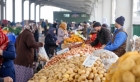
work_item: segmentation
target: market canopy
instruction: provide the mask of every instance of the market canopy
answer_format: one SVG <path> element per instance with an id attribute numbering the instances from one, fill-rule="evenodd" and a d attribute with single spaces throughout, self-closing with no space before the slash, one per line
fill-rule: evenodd
<path id="1" fill-rule="evenodd" d="M 87 14 L 91 14 L 94 3 L 95 0 L 36 0 L 37 3 L 44 5 L 48 5 L 62 8 L 73 11 L 80 12 L 86 12 Z"/>

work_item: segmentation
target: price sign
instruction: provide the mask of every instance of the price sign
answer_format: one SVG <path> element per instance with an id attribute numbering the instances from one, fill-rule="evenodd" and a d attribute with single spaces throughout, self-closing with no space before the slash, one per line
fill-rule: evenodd
<path id="1" fill-rule="evenodd" d="M 83 65 L 87 67 L 91 67 L 95 62 L 98 58 L 99 60 L 99 58 L 95 56 L 89 55 L 85 60 L 83 63 Z"/>
<path id="2" fill-rule="evenodd" d="M 70 50 L 68 49 L 70 48 L 66 48 L 62 50 L 57 52 L 57 55 L 63 54 L 64 53 Z"/>

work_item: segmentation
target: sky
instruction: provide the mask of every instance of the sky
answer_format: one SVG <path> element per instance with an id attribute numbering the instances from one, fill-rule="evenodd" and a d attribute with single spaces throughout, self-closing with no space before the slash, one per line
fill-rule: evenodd
<path id="1" fill-rule="evenodd" d="M 42 7 L 41 8 L 41 19 L 46 19 L 50 22 L 53 22 L 53 11 L 60 11 L 60 8 L 56 7 L 48 6 L 44 6 Z M 15 4 L 15 22 L 21 22 L 22 18 L 22 13 L 21 8 L 22 10 L 21 1 L 23 0 L 14 0 L 16 1 Z M 7 0 L 6 5 L 7 3 L 6 8 L 6 13 L 7 11 L 6 16 L 7 20 L 8 20 L 12 21 L 13 19 L 13 11 L 12 7 L 13 3 L 12 5 L 12 0 Z M 25 1 L 24 4 L 24 19 L 27 20 L 28 20 L 29 16 L 29 1 Z M 31 20 L 34 20 L 34 5 L 36 4 L 32 3 L 31 6 Z M 39 21 L 39 5 L 37 5 L 36 8 L 36 17 L 38 23 Z"/>

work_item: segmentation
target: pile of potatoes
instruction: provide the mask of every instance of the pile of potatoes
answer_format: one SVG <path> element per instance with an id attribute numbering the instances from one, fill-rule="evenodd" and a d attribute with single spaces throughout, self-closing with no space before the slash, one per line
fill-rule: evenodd
<path id="1" fill-rule="evenodd" d="M 125 54 L 117 60 L 117 62 L 113 64 L 112 65 L 109 69 L 106 77 L 106 81 L 104 82 L 140 82 L 140 53 L 136 51 L 132 52 L 129 52 Z"/>
<path id="2" fill-rule="evenodd" d="M 78 57 L 73 57 L 69 59 L 62 59 L 58 62 L 56 64 L 52 65 L 49 67 L 43 69 L 33 76 L 33 78 L 32 78 L 27 82 L 103 82 L 105 81 L 106 71 L 104 68 L 104 64 L 102 64 L 100 60 L 97 60 L 92 67 L 86 67 L 83 65 L 82 65 L 87 56 L 76 56 Z"/>

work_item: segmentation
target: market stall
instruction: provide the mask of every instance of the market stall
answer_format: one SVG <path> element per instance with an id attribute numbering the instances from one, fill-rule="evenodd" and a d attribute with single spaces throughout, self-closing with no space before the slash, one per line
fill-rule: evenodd
<path id="1" fill-rule="evenodd" d="M 71 48 L 70 50 L 66 49 L 67 51 L 60 52 L 62 53 L 60 54 L 55 56 L 48 62 L 46 64 L 44 68 L 33 76 L 28 82 L 104 82 L 107 72 L 108 67 L 118 59 L 118 57 L 112 52 L 104 50 L 96 50 L 92 47 L 86 44 L 83 45 L 79 47 Z M 111 60 L 113 61 L 108 61 Z"/>

